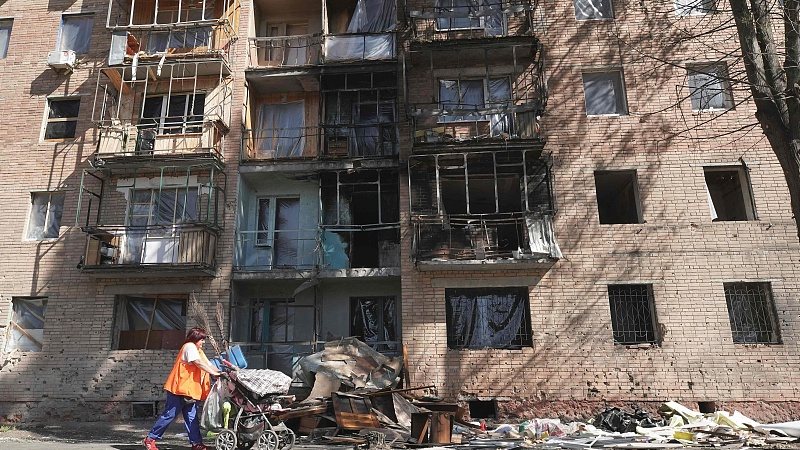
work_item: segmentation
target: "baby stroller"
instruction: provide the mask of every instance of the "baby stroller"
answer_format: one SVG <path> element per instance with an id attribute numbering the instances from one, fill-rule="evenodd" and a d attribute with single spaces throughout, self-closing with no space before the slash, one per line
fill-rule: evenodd
<path id="1" fill-rule="evenodd" d="M 295 442 L 295 434 L 274 413 L 281 407 L 275 403 L 284 393 L 269 393 L 270 387 L 276 384 L 274 378 L 282 376 L 288 378 L 283 373 L 267 370 L 244 370 L 229 372 L 230 380 L 227 384 L 231 402 L 236 406 L 237 411 L 231 428 L 226 428 L 220 431 L 216 438 L 215 443 L 217 450 L 249 449 L 253 448 L 257 450 L 290 450 Z"/>

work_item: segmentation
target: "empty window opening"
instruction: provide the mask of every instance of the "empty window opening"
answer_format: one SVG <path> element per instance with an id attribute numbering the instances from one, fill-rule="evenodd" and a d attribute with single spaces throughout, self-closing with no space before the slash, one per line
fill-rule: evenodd
<path id="1" fill-rule="evenodd" d="M 623 345 L 648 343 L 656 344 L 660 341 L 656 331 L 656 318 L 652 287 L 650 284 L 632 285 L 609 285 L 608 290 L 614 343 Z"/>
<path id="2" fill-rule="evenodd" d="M 378 351 L 395 351 L 398 347 L 396 304 L 395 297 L 351 297 L 350 335 L 357 337 Z"/>
<path id="3" fill-rule="evenodd" d="M 80 99 L 70 98 L 65 99 L 48 99 L 48 108 L 45 127 L 44 140 L 59 140 L 73 138 L 76 136 L 78 117 L 80 105 Z"/>
<path id="4" fill-rule="evenodd" d="M 621 70 L 606 72 L 591 72 L 583 74 L 583 80 L 586 108 L 586 114 L 590 116 L 599 115 L 623 115 L 627 114 L 627 105 L 623 77 Z"/>
<path id="5" fill-rule="evenodd" d="M 472 419 L 488 419 L 497 417 L 496 405 L 496 401 L 492 400 L 473 400 L 468 402 L 469 410 L 469 414 Z"/>
<path id="6" fill-rule="evenodd" d="M 43 338 L 45 320 L 47 305 L 47 297 L 13 297 L 11 304 L 12 313 L 7 332 L 5 342 L 5 352 L 9 352 L 14 350 L 36 352 L 42 351 L 44 339 Z"/>
<path id="7" fill-rule="evenodd" d="M 12 29 L 13 23 L 13 19 L 0 19 L 0 59 L 6 58 L 9 45 L 10 41 L 10 37 Z"/>
<path id="8" fill-rule="evenodd" d="M 642 223 L 641 211 L 636 171 L 595 171 L 595 182 L 600 224 L 619 224 Z"/>
<path id="9" fill-rule="evenodd" d="M 577 20 L 589 20 L 610 19 L 614 18 L 611 0 L 574 0 L 575 16 Z"/>
<path id="10" fill-rule="evenodd" d="M 325 263 L 328 268 L 399 267 L 399 183 L 396 171 L 374 171 L 362 170 L 350 173 L 346 172 L 332 172 L 324 173 L 320 175 L 324 235 Z"/>
<path id="11" fill-rule="evenodd" d="M 781 344 L 778 320 L 770 284 L 765 282 L 737 282 L 735 283 L 724 283 L 724 288 L 734 343 L 745 344 Z"/>
<path id="12" fill-rule="evenodd" d="M 513 287 L 509 288 L 467 288 L 445 289 L 446 300 L 447 332 L 448 348 L 456 350 L 479 349 L 518 349 L 532 346 L 532 339 L 528 293 L 527 287 Z"/>
<path id="13" fill-rule="evenodd" d="M 693 111 L 704 111 L 729 109 L 733 107 L 733 101 L 730 88 L 727 80 L 728 76 L 727 69 L 724 64 L 712 64 L 714 65 L 699 66 L 687 69 L 687 79 L 689 87 L 692 107 Z"/>
<path id="14" fill-rule="evenodd" d="M 316 332 L 315 323 L 316 310 L 313 305 L 305 305 L 292 298 L 252 298 L 247 301 L 235 303 L 232 312 L 232 339 L 243 344 L 243 348 L 250 368 L 267 368 L 280 371 L 288 375 L 292 375 L 292 367 L 299 354 L 308 353 Z"/>
<path id="15" fill-rule="evenodd" d="M 120 350 L 137 349 L 180 349 L 185 340 L 188 295 L 147 295 L 145 296 L 121 296 L 117 298 L 116 311 L 117 331 L 115 348 Z"/>
<path id="16" fill-rule="evenodd" d="M 704 175 L 711 216 L 713 221 L 740 221 L 755 220 L 755 210 L 747 169 L 743 167 L 704 168 Z"/>
<path id="17" fill-rule="evenodd" d="M 55 239 L 59 236 L 65 198 L 64 192 L 37 192 L 31 194 L 31 201 L 28 225 L 25 239 L 34 240 Z"/>
<path id="18" fill-rule="evenodd" d="M 89 52 L 90 40 L 92 33 L 94 14 L 63 14 L 59 34 L 59 38 L 58 49 L 62 51 L 71 50 L 78 54 L 85 54 Z"/>

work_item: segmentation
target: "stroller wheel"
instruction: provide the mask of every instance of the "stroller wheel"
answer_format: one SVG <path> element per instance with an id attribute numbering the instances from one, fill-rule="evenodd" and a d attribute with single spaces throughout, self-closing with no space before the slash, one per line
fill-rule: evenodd
<path id="1" fill-rule="evenodd" d="M 280 450 L 289 450 L 294 446 L 296 438 L 295 434 L 292 430 L 285 426 L 284 429 L 276 431 L 280 440 Z"/>
<path id="2" fill-rule="evenodd" d="M 278 435 L 274 431 L 270 430 L 265 430 L 259 435 L 255 445 L 255 450 L 277 450 L 280 448 Z"/>
<path id="3" fill-rule="evenodd" d="M 215 445 L 217 450 L 235 450 L 237 446 L 237 438 L 235 433 L 232 430 L 226 429 L 220 432 L 217 436 L 215 440 Z"/>

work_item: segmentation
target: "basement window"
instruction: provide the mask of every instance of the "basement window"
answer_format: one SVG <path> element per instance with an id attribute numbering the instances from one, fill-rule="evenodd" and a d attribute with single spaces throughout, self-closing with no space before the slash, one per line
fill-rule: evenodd
<path id="1" fill-rule="evenodd" d="M 532 346 L 532 338 L 528 292 L 528 287 L 509 287 L 507 288 L 458 288 L 445 290 L 446 302 L 447 340 L 449 349 L 458 350 L 497 349 L 519 349 Z"/>
<path id="2" fill-rule="evenodd" d="M 770 283 L 764 282 L 737 282 L 723 284 L 734 343 L 741 344 L 780 344 L 779 326 L 774 301 L 772 295 Z"/>
<path id="3" fill-rule="evenodd" d="M 153 350 L 168 349 L 180 349 L 185 340 L 187 315 L 188 295 L 148 295 L 144 296 L 118 296 L 116 305 L 117 337 L 115 349 L 121 350 L 138 349 L 149 349 Z"/>
<path id="4" fill-rule="evenodd" d="M 379 351 L 392 351 L 397 349 L 398 340 L 396 314 L 396 302 L 395 297 L 352 297 L 350 300 L 351 304 L 350 325 L 350 335 L 358 338 Z"/>
<path id="5" fill-rule="evenodd" d="M 608 285 L 608 291 L 614 340 L 615 344 L 625 345 L 649 343 L 658 344 L 658 336 L 656 330 L 656 319 L 652 285 L 648 284 L 631 284 L 629 285 Z"/>
<path id="6" fill-rule="evenodd" d="M 755 220 L 755 209 L 747 171 L 745 167 L 705 167 L 704 174 L 711 216 L 713 221 L 742 221 Z"/>
<path id="7" fill-rule="evenodd" d="M 5 346 L 5 352 L 10 352 L 14 350 L 36 352 L 42 351 L 43 345 L 43 336 L 47 302 L 47 297 L 13 297 L 11 305 L 12 310 L 11 319 L 7 330 Z"/>
<path id="8" fill-rule="evenodd" d="M 600 224 L 623 224 L 642 223 L 642 218 L 636 170 L 632 171 L 595 171 L 595 182 Z"/>

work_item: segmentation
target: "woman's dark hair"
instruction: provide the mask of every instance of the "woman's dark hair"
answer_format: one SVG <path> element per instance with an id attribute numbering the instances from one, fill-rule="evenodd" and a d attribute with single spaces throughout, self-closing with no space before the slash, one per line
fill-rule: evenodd
<path id="1" fill-rule="evenodd" d="M 191 342 L 196 344 L 199 340 L 206 339 L 208 335 L 204 329 L 199 327 L 195 327 L 190 329 L 187 335 L 186 339 L 184 343 L 188 343 Z"/>

